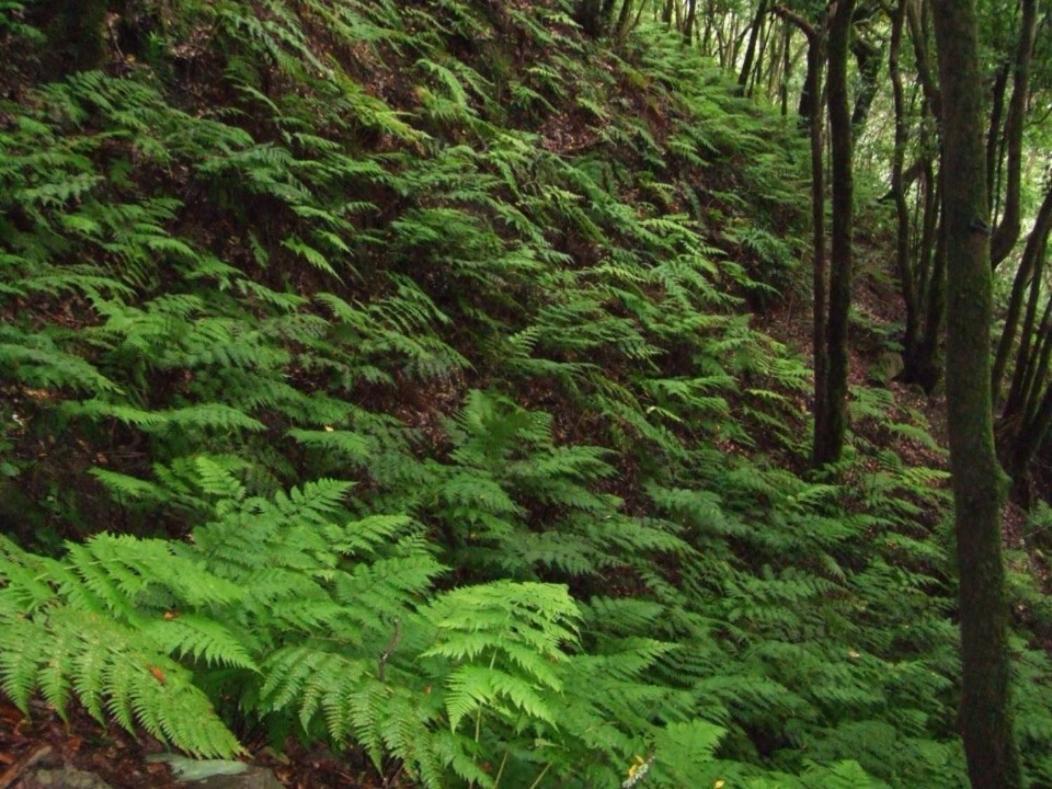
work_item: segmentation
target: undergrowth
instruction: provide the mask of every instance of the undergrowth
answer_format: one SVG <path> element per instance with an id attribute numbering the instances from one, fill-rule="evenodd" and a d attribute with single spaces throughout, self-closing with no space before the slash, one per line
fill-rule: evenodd
<path id="1" fill-rule="evenodd" d="M 71 703 L 200 756 L 232 756 L 263 732 L 278 746 L 290 735 L 364 753 L 383 775 L 398 768 L 422 784 L 499 786 L 963 786 L 967 780 L 953 717 L 959 675 L 944 473 L 912 465 L 864 436 L 897 436 L 936 449 L 919 415 L 904 423 L 884 390 L 856 391 L 854 448 L 834 476 L 804 477 L 810 372 L 800 357 L 750 326 L 749 315 L 799 281 L 806 154 L 794 129 L 734 93 L 712 66 L 659 31 L 645 29 L 616 51 L 584 40 L 560 3 L 239 1 L 169 5 L 141 0 L 133 5 L 139 52 L 112 51 L 108 68 L 37 83 L 0 104 L 0 368 L 4 392 L 0 452 L 0 676 L 4 693 L 25 710 L 36 695 L 64 715 Z M 1032 780 L 1052 783 L 1052 699 L 1047 655 L 1019 636 L 1017 721 Z M 32 74 L 43 45 L 29 5 L 0 3 L 0 34 Z M 1036 598 L 1032 578 L 1013 577 L 1019 599 Z"/>

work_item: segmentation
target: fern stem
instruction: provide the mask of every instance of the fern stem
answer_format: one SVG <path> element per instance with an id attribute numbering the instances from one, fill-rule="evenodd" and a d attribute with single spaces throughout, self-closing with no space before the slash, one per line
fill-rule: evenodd
<path id="1" fill-rule="evenodd" d="M 551 767 L 552 763 L 548 763 L 530 786 L 529 789 L 536 789 L 537 786 L 539 786 L 541 781 Z"/>
<path id="2" fill-rule="evenodd" d="M 507 760 L 508 759 L 509 751 L 505 749 L 499 768 L 494 780 L 493 789 L 498 789 Z"/>
<path id="3" fill-rule="evenodd" d="M 481 703 L 476 713 L 475 732 L 474 740 L 477 744 L 480 738 L 480 728 L 481 720 L 482 706 Z M 497 655 L 497 650 L 494 649 L 489 665 L 491 671 L 494 667 Z"/>

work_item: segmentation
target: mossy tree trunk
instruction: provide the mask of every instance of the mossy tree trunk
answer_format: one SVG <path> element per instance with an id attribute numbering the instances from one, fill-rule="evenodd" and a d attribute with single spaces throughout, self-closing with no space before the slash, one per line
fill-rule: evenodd
<path id="1" fill-rule="evenodd" d="M 975 0 L 934 0 L 933 5 L 942 95 L 943 171 L 943 203 L 947 256 L 947 334 L 946 375 L 949 435 L 959 571 L 962 678 L 960 721 L 971 781 L 975 789 L 1012 789 L 1021 786 L 1021 772 L 1009 708 L 1009 660 L 1000 513 L 1004 478 L 996 457 L 992 424 L 989 345 L 992 308 L 992 286 L 984 140 L 984 115 Z"/>
<path id="2" fill-rule="evenodd" d="M 846 400 L 849 361 L 847 343 L 853 267 L 852 238 L 853 210 L 852 132 L 847 73 L 855 5 L 854 0 L 840 0 L 830 21 L 828 41 L 828 108 L 830 128 L 832 196 L 832 223 L 828 313 L 825 328 L 828 365 L 823 396 L 824 425 L 816 424 L 814 440 L 814 464 L 818 466 L 839 461 L 845 439 L 847 416 Z"/>

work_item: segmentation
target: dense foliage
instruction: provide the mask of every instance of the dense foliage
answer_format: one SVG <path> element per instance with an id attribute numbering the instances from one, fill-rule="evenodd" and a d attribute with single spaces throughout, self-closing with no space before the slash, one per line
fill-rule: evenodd
<path id="1" fill-rule="evenodd" d="M 854 433 L 844 460 L 824 477 L 806 473 L 810 372 L 803 358 L 751 325 L 748 311 L 798 287 L 806 227 L 806 147 L 795 126 L 740 96 L 711 63 L 647 23 L 619 45 L 583 37 L 569 7 L 556 3 L 226 0 L 173 5 L 136 0 L 106 26 L 107 65 L 53 78 L 44 26 L 29 3 L 0 3 L 0 38 L 19 57 L 0 107 L 0 416 L 0 680 L 4 694 L 24 709 L 38 696 L 63 714 L 73 703 L 199 756 L 231 756 L 262 729 L 279 745 L 290 735 L 363 754 L 385 775 L 398 768 L 423 785 L 550 786 L 960 786 L 967 779 L 954 719 L 959 668 L 944 473 L 898 456 L 885 442 L 900 437 L 939 459 L 922 415 L 906 412 L 882 389 L 853 388 Z M 1022 633 L 1016 640 L 1017 724 L 1030 778 L 1052 784 L 1052 695 L 1049 656 Z M 1012 595 L 1040 625 L 1052 615 L 1032 576 L 1012 574 Z"/>

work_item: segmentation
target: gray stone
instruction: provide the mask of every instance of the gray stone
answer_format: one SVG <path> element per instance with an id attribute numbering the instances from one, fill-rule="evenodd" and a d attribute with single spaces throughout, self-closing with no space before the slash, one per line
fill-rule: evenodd
<path id="1" fill-rule="evenodd" d="M 215 775 L 203 780 L 188 782 L 183 785 L 189 789 L 283 789 L 283 785 L 277 779 L 271 771 L 262 767 L 249 765 L 246 770 L 237 774 L 225 775 Z"/>
<path id="2" fill-rule="evenodd" d="M 41 768 L 31 770 L 25 774 L 16 786 L 19 789 L 111 789 L 110 785 L 105 782 L 93 773 L 76 769 L 71 767 Z"/>
<path id="3" fill-rule="evenodd" d="M 882 353 L 868 371 L 869 382 L 885 386 L 902 373 L 904 366 L 902 355 L 892 351 Z"/>

